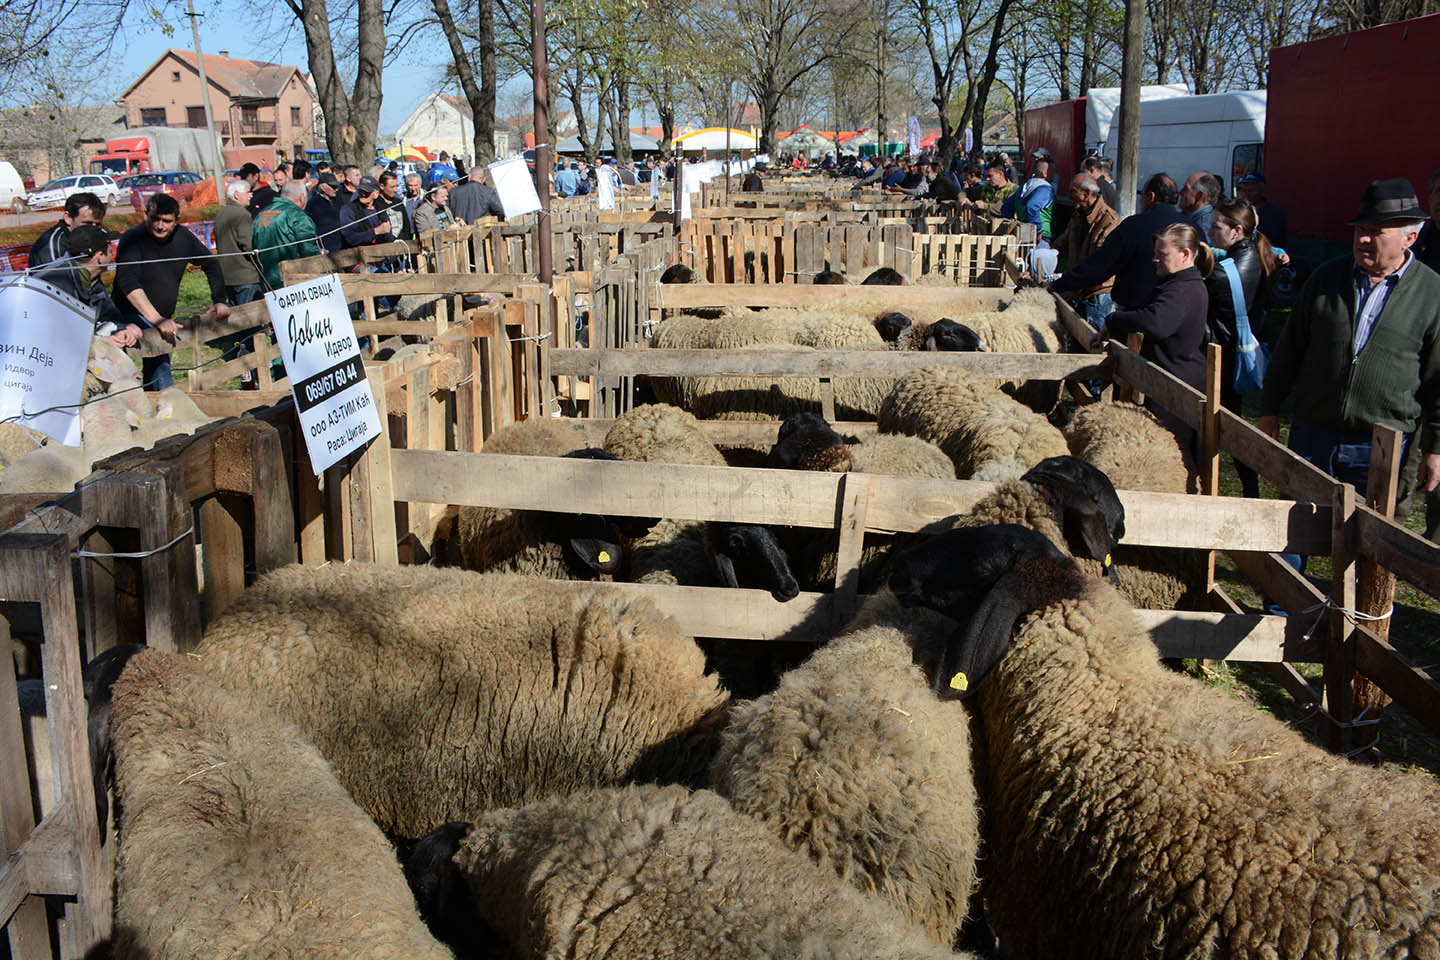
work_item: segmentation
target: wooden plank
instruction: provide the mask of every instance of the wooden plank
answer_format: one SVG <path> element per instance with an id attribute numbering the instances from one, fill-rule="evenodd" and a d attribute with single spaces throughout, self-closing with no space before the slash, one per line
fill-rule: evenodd
<path id="1" fill-rule="evenodd" d="M 396 498 L 448 504 L 584 512 L 833 528 L 841 475 L 798 471 L 592 461 L 396 450 L 391 456 Z M 1119 491 L 1126 511 L 1126 544 L 1205 549 L 1323 552 L 1329 548 L 1330 509 L 1311 504 Z M 871 474 L 867 530 L 880 533 L 913 532 L 943 518 L 966 512 L 995 488 L 990 482 L 895 477 Z"/>
<path id="2" fill-rule="evenodd" d="M 7 862 L 34 830 L 35 823 L 17 690 L 13 656 L 0 656 L 0 768 L 8 772 L 0 781 L 0 859 Z M 37 897 L 26 899 L 28 878 L 23 871 L 17 871 L 12 881 L 12 893 L 0 892 L 0 925 L 8 935 L 11 954 L 16 960 L 48 960 L 51 956 L 49 932 L 44 901 Z M 0 618 L 0 650 L 8 650 L 11 638 L 7 623 Z M 17 857 L 14 867 L 24 863 Z"/>
<path id="3" fill-rule="evenodd" d="M 46 720 L 56 764 L 56 789 L 68 828 L 59 841 L 75 877 L 76 902 L 67 906 L 62 936 L 64 956 L 80 957 L 109 935 L 111 924 L 111 876 L 105 871 L 95 813 L 94 796 L 73 587 L 70 572 L 70 539 L 63 536 L 31 536 L 11 533 L 0 537 L 0 583 L 7 598 L 40 603 L 45 641 L 42 645 L 42 668 L 46 683 Z M 44 823 L 26 840 L 27 845 L 39 848 Z M 32 868 L 33 889 L 44 890 L 47 882 Z"/>
<path id="4" fill-rule="evenodd" d="M 1397 502 L 1403 438 L 1399 431 L 1377 424 L 1372 427 L 1371 458 L 1366 495 L 1366 505 L 1387 517 L 1393 517 Z M 1396 576 L 1370 558 L 1356 555 L 1357 594 L 1356 609 L 1359 615 L 1378 619 L 1367 620 L 1371 634 L 1382 640 L 1388 639 L 1396 587 Z M 1357 712 L 1363 715 L 1380 710 L 1388 701 L 1385 695 L 1361 670 L 1355 675 L 1352 694 Z M 1376 727 L 1373 740 L 1378 743 L 1379 731 Z"/>
<path id="5" fill-rule="evenodd" d="M 692 350 L 665 350 L 649 348 L 624 350 L 583 349 L 550 351 L 550 369 L 554 374 L 578 376 L 629 376 L 637 374 L 671 376 L 849 377 L 897 377 L 926 367 L 949 366 L 986 378 L 1059 380 L 1071 377 L 1086 379 L 1102 375 L 1095 356 L 1071 354 L 1025 354 L 903 351 L 791 350 L 760 351 Z"/>
<path id="6" fill-rule="evenodd" d="M 1357 552 L 1362 556 L 1368 556 L 1406 581 L 1434 597 L 1440 600 L 1440 547 L 1364 506 L 1357 506 L 1356 515 Z"/>
<path id="7" fill-rule="evenodd" d="M 840 538 L 835 557 L 835 591 L 841 611 L 853 612 L 860 592 L 860 558 L 865 548 L 865 518 L 870 508 L 870 478 L 862 473 L 846 473 L 840 485 L 840 515 L 838 519 Z"/>
<path id="8" fill-rule="evenodd" d="M 369 528 L 373 537 L 373 556 L 376 563 L 384 565 L 398 565 L 397 539 L 393 506 L 395 500 L 391 479 L 392 474 L 391 449 L 387 433 L 384 429 L 372 440 L 361 454 L 362 459 L 368 461 L 366 475 L 368 485 Z M 388 419 L 381 371 L 370 370 L 367 375 L 380 421 L 383 425 Z"/>
<path id="9" fill-rule="evenodd" d="M 1220 392 L 1221 388 L 1222 356 L 1220 345 L 1212 343 L 1207 348 L 1206 383 L 1203 423 L 1201 434 L 1200 474 L 1201 493 L 1214 497 L 1220 495 L 1219 482 L 1220 465 L 1219 426 L 1218 414 L 1221 404 Z M 1215 590 L 1215 551 L 1208 551 L 1206 562 L 1206 592 Z"/>
<path id="10" fill-rule="evenodd" d="M 1239 416 L 1222 408 L 1219 412 L 1220 444 L 1223 449 L 1256 470 L 1286 495 L 1297 499 L 1328 503 L 1335 480 L 1263 433 Z"/>
<path id="11" fill-rule="evenodd" d="M 212 621 L 233 603 L 245 589 L 245 547 L 242 521 L 246 510 L 243 499 L 232 494 L 215 496 L 204 501 L 199 506 L 203 566 L 205 574 L 204 597 L 207 621 Z"/>
<path id="12" fill-rule="evenodd" d="M 995 289 L 970 289 L 940 286 L 868 286 L 849 284 L 818 292 L 814 289 L 800 289 L 822 268 L 823 256 L 814 256 L 808 263 L 801 262 L 802 284 L 795 286 L 784 285 L 707 283 L 668 285 L 665 294 L 666 308 L 688 309 L 702 307 L 740 306 L 830 308 L 836 305 L 855 310 L 904 310 L 907 306 L 979 310 L 993 308 L 996 298 Z M 809 264 L 818 264 L 814 270 L 805 270 Z"/>
<path id="13" fill-rule="evenodd" d="M 1412 665 L 1383 638 L 1379 637 L 1367 626 L 1359 626 L 1355 632 L 1355 657 L 1356 667 L 1379 686 L 1426 727 L 1432 735 L 1440 736 L 1440 685 L 1426 673 Z"/>
<path id="14" fill-rule="evenodd" d="M 771 446 L 776 440 L 781 421 L 723 421 L 699 420 L 696 424 L 710 442 L 720 447 L 763 443 Z M 572 429 L 587 446 L 603 446 L 604 437 L 616 421 L 612 419 L 594 418 L 561 418 L 557 422 Z M 839 433 L 846 436 L 870 437 L 879 432 L 875 421 L 832 421 L 831 425 Z"/>
<path id="15" fill-rule="evenodd" d="M 1352 516 L 1355 508 L 1356 490 L 1344 483 L 1335 485 L 1332 502 L 1332 528 L 1333 532 L 1331 598 L 1332 605 L 1328 612 L 1330 632 L 1327 638 L 1324 669 L 1324 707 L 1331 721 L 1323 725 L 1324 739 L 1328 749 L 1345 753 L 1354 745 L 1351 724 L 1354 716 L 1352 683 L 1355 666 L 1353 622 L 1347 612 L 1355 609 L 1356 597 Z"/>

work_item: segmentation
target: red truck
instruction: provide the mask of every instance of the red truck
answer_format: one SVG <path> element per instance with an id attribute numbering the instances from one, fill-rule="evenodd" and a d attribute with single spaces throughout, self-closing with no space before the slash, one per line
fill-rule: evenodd
<path id="1" fill-rule="evenodd" d="M 1438 14 L 1271 50 L 1265 138 L 1268 198 L 1287 213 L 1290 235 L 1348 245 L 1351 231 L 1344 224 L 1358 208 L 1363 187 L 1374 179 L 1406 176 L 1425 206 L 1427 181 L 1440 165 L 1440 125 L 1435 91 L 1440 91 L 1440 18 Z"/>

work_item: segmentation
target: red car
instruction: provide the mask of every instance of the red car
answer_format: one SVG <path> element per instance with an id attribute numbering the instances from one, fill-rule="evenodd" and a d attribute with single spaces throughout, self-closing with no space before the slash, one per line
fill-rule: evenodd
<path id="1" fill-rule="evenodd" d="M 130 194 L 132 204 L 138 212 L 143 212 L 146 200 L 152 194 L 163 192 L 174 196 L 182 206 L 188 203 L 198 187 L 206 178 L 199 174 L 187 171 L 170 171 L 134 175 L 129 178 Z"/>

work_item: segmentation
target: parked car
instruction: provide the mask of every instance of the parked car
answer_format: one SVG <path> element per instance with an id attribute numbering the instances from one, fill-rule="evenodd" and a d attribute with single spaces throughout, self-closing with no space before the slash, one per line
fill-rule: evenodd
<path id="1" fill-rule="evenodd" d="M 188 171 L 168 171 L 133 175 L 130 179 L 130 201 L 137 211 L 143 211 L 147 199 L 150 195 L 162 192 L 172 195 L 183 205 L 188 203 L 198 187 L 206 178 L 199 174 Z"/>
<path id="2" fill-rule="evenodd" d="M 112 177 L 98 174 L 83 174 L 63 177 L 49 181 L 27 196 L 26 202 L 33 211 L 63 207 L 66 199 L 73 194 L 83 192 L 92 192 L 108 205 L 113 205 L 124 195 Z"/>
<path id="3" fill-rule="evenodd" d="M 0 206 L 7 207 L 17 214 L 22 212 L 26 198 L 26 189 L 22 178 L 11 163 L 4 161 L 0 161 Z"/>

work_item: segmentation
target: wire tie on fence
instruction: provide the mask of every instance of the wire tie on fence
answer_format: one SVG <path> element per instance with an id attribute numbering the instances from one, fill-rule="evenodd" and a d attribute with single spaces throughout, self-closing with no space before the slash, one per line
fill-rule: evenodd
<path id="1" fill-rule="evenodd" d="M 150 550 L 130 552 L 103 552 L 79 550 L 73 552 L 72 556 L 78 558 L 88 558 L 103 559 L 107 558 L 140 559 L 148 558 L 171 548 L 194 532 L 194 526 L 192 526 L 164 545 Z"/>
<path id="2" fill-rule="evenodd" d="M 1335 603 L 1332 598 L 1326 597 L 1324 601 L 1302 609 L 1302 615 L 1319 611 L 1314 622 L 1304 636 L 1303 640 L 1310 640 L 1326 612 L 1330 610 L 1336 610 L 1340 612 L 1353 624 L 1361 622 L 1374 622 L 1383 621 L 1390 618 L 1395 610 L 1393 604 L 1388 610 L 1381 614 L 1373 615 L 1341 606 Z"/>
<path id="3" fill-rule="evenodd" d="M 553 334 L 549 333 L 543 333 L 545 334 L 540 334 L 515 338 L 510 338 L 508 342 L 515 343 L 520 342 L 546 340 Z"/>

